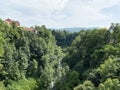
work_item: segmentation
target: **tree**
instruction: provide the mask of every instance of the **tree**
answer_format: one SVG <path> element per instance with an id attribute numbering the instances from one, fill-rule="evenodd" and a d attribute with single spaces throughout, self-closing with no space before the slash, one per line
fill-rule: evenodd
<path id="1" fill-rule="evenodd" d="M 21 78 L 25 78 L 26 72 L 27 72 L 28 62 L 28 56 L 20 49 L 18 52 L 18 57 L 19 69 L 21 77 Z"/>
<path id="2" fill-rule="evenodd" d="M 119 90 L 120 86 L 120 83 L 118 79 L 114 79 L 108 78 L 105 82 L 100 84 L 98 88 L 98 90 Z"/>
<path id="3" fill-rule="evenodd" d="M 74 90 L 96 90 L 94 86 L 91 81 L 86 81 L 82 84 L 81 84 L 74 88 Z"/>
<path id="4" fill-rule="evenodd" d="M 28 67 L 27 70 L 27 76 L 32 77 L 37 77 L 38 65 L 38 63 L 34 58 L 33 61 L 29 61 Z"/>

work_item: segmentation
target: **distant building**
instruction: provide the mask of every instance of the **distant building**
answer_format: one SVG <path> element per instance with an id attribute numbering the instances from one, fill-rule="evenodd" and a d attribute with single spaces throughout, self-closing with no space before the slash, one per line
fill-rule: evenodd
<path id="1" fill-rule="evenodd" d="M 9 19 L 5 19 L 5 21 L 8 25 L 12 25 L 14 22 L 17 27 L 21 26 L 20 25 L 19 21 L 15 21 L 8 18 Z M 37 30 L 35 28 L 31 27 L 32 28 L 26 27 L 24 27 L 24 30 L 33 32 L 37 34 Z"/>
<path id="2" fill-rule="evenodd" d="M 9 19 L 5 19 L 5 21 L 6 23 L 11 25 L 12 24 L 12 20 L 8 18 Z"/>
<path id="3" fill-rule="evenodd" d="M 5 19 L 5 21 L 7 24 L 12 25 L 14 23 L 15 23 L 17 27 L 21 25 L 20 24 L 19 21 L 15 21 L 8 18 L 9 19 Z"/>
<path id="4" fill-rule="evenodd" d="M 33 31 L 31 32 L 37 33 L 37 30 L 35 28 L 31 28 L 25 27 L 24 30 L 29 31 Z"/>
<path id="5" fill-rule="evenodd" d="M 20 26 L 20 23 L 18 21 L 14 21 L 14 23 L 17 25 L 15 26 Z"/>
<path id="6" fill-rule="evenodd" d="M 26 27 L 24 28 L 26 31 L 30 31 L 34 32 L 35 31 L 34 28 L 30 28 Z"/>

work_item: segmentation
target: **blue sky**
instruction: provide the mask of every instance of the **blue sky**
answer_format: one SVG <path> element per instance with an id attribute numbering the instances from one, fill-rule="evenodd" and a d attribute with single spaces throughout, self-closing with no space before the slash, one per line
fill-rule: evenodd
<path id="1" fill-rule="evenodd" d="M 74 27 L 109 27 L 110 23 L 114 22 L 115 23 L 119 23 L 120 19 L 120 0 L 0 0 L 0 18 L 3 19 L 9 18 L 20 21 L 21 25 L 24 26 L 30 26 L 39 25 L 43 25 L 43 24 L 50 28 L 55 28 Z"/>

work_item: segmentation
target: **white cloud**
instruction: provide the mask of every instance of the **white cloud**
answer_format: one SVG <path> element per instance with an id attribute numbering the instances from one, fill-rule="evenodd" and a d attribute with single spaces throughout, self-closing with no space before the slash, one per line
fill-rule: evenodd
<path id="1" fill-rule="evenodd" d="M 109 7 L 113 5 L 119 4 L 120 0 L 93 0 L 89 1 L 89 3 L 90 7 L 95 8 L 99 10 L 103 9 L 107 7 Z"/>
<path id="2" fill-rule="evenodd" d="M 9 17 L 15 19 L 17 19 L 25 25 L 35 25 L 35 24 L 39 25 L 44 24 L 48 26 L 49 27 L 64 27 L 81 26 L 96 26 L 94 25 L 100 26 L 109 24 L 112 17 L 112 15 L 109 15 L 102 12 L 103 9 L 111 6 L 116 5 L 120 3 L 120 0 L 84 0 L 28 0 L 30 1 L 26 0 L 22 1 L 23 0 L 3 0 L 5 1 L 0 1 L 0 3 L 2 3 L 0 7 L 0 10 L 2 13 L 0 16 L 4 18 Z"/>
<path id="3" fill-rule="evenodd" d="M 83 2 L 84 1 L 80 0 L 74 1 L 76 0 L 69 2 L 69 5 L 67 7 L 66 12 L 70 12 L 70 16 L 68 16 L 68 19 L 67 19 L 69 23 L 64 22 L 66 23 L 63 25 L 68 26 L 86 26 L 84 27 L 89 26 L 105 26 L 104 24 L 105 24 L 104 22 L 105 20 L 108 21 L 108 19 L 112 18 L 112 15 L 106 15 L 106 14 L 101 12 L 102 10 L 102 9 L 113 6 L 114 5 L 119 4 L 120 0 L 108 0 L 110 1 L 106 0 L 89 0 L 89 1 L 87 0 Z M 106 22 L 106 25 L 107 25 L 112 22 Z"/>
<path id="4" fill-rule="evenodd" d="M 16 5 L 24 7 L 31 8 L 33 10 L 34 9 L 35 10 L 44 11 L 42 10 L 47 11 L 48 11 L 51 10 L 49 11 L 56 10 L 60 10 L 64 8 L 65 4 L 68 0 L 28 0 L 30 1 L 26 0 L 22 1 L 20 0 L 9 0 L 10 2 Z"/>

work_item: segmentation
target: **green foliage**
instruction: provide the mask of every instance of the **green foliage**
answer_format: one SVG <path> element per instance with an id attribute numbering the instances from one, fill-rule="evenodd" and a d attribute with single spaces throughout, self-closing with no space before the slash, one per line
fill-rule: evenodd
<path id="1" fill-rule="evenodd" d="M 61 79 L 62 80 L 56 83 L 55 90 L 72 90 L 73 88 L 73 87 L 77 86 L 80 81 L 79 80 L 79 74 L 75 71 L 69 71 L 71 72 L 67 72 L 67 74 Z"/>
<path id="2" fill-rule="evenodd" d="M 9 25 L 0 19 L 0 90 L 74 90 L 119 90 L 120 86 L 120 62 L 119 58 L 120 56 L 120 24 L 112 24 L 110 31 L 104 28 L 97 29 L 84 31 L 84 29 L 78 33 L 72 33 L 65 31 L 52 31 L 46 28 L 45 25 L 32 27 L 37 32 L 28 31 L 23 27 L 18 27 L 13 23 Z"/>
<path id="3" fill-rule="evenodd" d="M 6 89 L 3 82 L 0 82 L 0 90 L 6 90 Z"/>
<path id="4" fill-rule="evenodd" d="M 58 65 L 61 61 L 64 54 L 62 54 L 61 48 L 56 45 L 55 37 L 52 35 L 51 31 L 47 29 L 44 25 L 42 26 L 36 26 L 32 28 L 37 30 L 37 33 L 26 31 L 24 27 L 17 27 L 14 22 L 12 25 L 8 25 L 8 24 L 1 20 L 0 21 L 0 82 L 4 82 L 2 87 L 4 86 L 9 90 L 37 90 L 33 87 L 38 87 L 43 89 L 45 85 L 45 89 L 53 88 L 53 84 L 52 87 L 51 87 L 51 83 L 54 81 L 56 81 L 56 78 L 60 78 L 56 75 L 61 75 L 62 69 L 62 64 Z M 30 80 L 25 78 L 29 78 L 27 77 L 31 78 Z M 47 86 L 46 84 L 47 82 Z"/>
<path id="5" fill-rule="evenodd" d="M 70 32 L 63 30 L 65 31 L 55 30 L 57 31 L 53 30 L 52 31 L 53 36 L 54 35 L 57 42 L 56 44 L 59 46 L 63 47 L 64 48 L 71 45 L 72 42 L 78 34 L 79 33 L 70 33 Z"/>
<path id="6" fill-rule="evenodd" d="M 119 59 L 115 58 L 114 59 L 110 58 L 109 59 L 104 62 L 104 63 L 100 65 L 101 66 L 91 72 L 88 77 L 88 79 L 92 81 L 96 87 L 97 86 L 101 83 L 99 82 L 103 82 L 108 78 L 113 78 L 114 79 L 115 78 L 120 79 L 119 77 L 120 75 L 119 74 L 120 70 L 119 72 L 120 67 L 120 63 Z"/>
<path id="7" fill-rule="evenodd" d="M 78 86 L 73 89 L 75 90 L 96 90 L 94 86 L 91 81 L 85 81 L 83 84 L 79 85 Z"/>
<path id="8" fill-rule="evenodd" d="M 4 39 L 1 34 L 0 32 L 0 57 L 3 57 L 4 52 L 4 48 L 3 48 L 5 40 Z"/>
<path id="9" fill-rule="evenodd" d="M 81 84 L 74 88 L 74 90 L 119 90 L 120 86 L 120 81 L 117 79 L 113 79 L 109 78 L 103 83 L 99 83 L 101 84 L 97 87 L 94 87 L 93 83 L 90 81 L 86 81 L 82 84 Z"/>
<path id="10" fill-rule="evenodd" d="M 11 85 L 8 85 L 7 90 L 38 90 L 38 88 L 36 80 L 35 80 L 31 78 L 27 79 L 22 79 L 18 81 L 14 81 L 14 83 L 12 80 Z"/>
<path id="11" fill-rule="evenodd" d="M 108 78 L 105 82 L 100 84 L 98 88 L 98 90 L 119 90 L 120 88 L 120 81 L 117 79 L 112 79 Z"/>
<path id="12" fill-rule="evenodd" d="M 85 68 L 94 67 L 98 65 L 99 65 L 100 62 L 97 62 L 97 58 L 95 58 L 94 53 L 97 51 L 95 50 L 100 50 L 102 47 L 103 46 L 109 42 L 110 41 L 106 40 L 106 37 L 110 37 L 105 35 L 108 33 L 110 32 L 105 29 L 99 29 L 101 30 L 84 31 L 84 34 L 83 31 L 81 31 L 79 37 L 78 35 L 74 41 L 73 41 L 72 45 L 69 50 L 69 54 L 66 58 L 67 61 L 65 61 L 69 64 L 70 68 L 73 68 L 76 64 L 77 62 L 81 62 L 83 60 L 84 69 Z M 99 56 L 100 55 L 96 56 L 99 57 Z M 101 55 L 103 55 L 102 53 Z"/>

